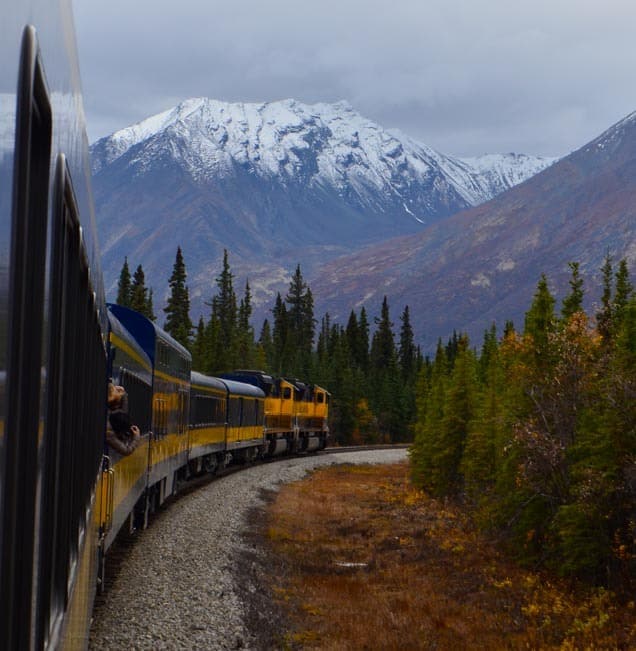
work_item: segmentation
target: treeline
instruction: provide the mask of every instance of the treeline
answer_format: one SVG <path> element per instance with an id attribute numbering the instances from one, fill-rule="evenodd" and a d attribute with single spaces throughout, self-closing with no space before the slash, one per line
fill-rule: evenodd
<path id="1" fill-rule="evenodd" d="M 625 260 L 614 271 L 611 257 L 607 256 L 602 270 L 603 282 L 600 308 L 592 320 L 583 309 L 584 288 L 577 263 L 571 263 L 570 289 L 558 314 L 545 277 L 541 276 L 521 333 L 509 322 L 500 341 L 494 327 L 486 333 L 478 355 L 465 336 L 455 337 L 456 346 L 443 348 L 440 344 L 433 362 L 423 368 L 418 379 L 415 440 L 411 453 L 413 481 L 438 497 L 455 496 L 470 503 L 482 527 L 500 532 L 514 553 L 524 562 L 552 567 L 561 573 L 628 589 L 632 588 L 636 567 L 636 300 Z"/>
<path id="2" fill-rule="evenodd" d="M 416 414 L 415 391 L 416 379 L 424 363 L 419 348 L 415 345 L 408 306 L 403 309 L 399 331 L 396 338 L 387 299 L 383 301 L 380 315 L 370 324 L 365 309 L 351 312 L 346 327 L 332 322 L 328 313 L 318 322 L 314 315 L 313 295 L 298 265 L 284 297 L 279 293 L 257 337 L 251 322 L 253 310 L 250 286 L 247 281 L 240 300 L 234 288 L 234 277 L 225 250 L 221 270 L 211 289 L 208 319 L 201 317 L 195 327 L 190 318 L 190 304 L 185 263 L 182 251 L 178 248 L 169 284 L 170 291 L 166 307 L 164 329 L 192 353 L 193 369 L 212 375 L 241 368 L 255 368 L 277 376 L 296 378 L 323 386 L 331 393 L 330 425 L 333 441 L 341 443 L 389 442 L 412 440 L 412 427 Z M 127 258 L 121 270 L 118 286 L 117 303 L 137 310 L 153 320 L 152 291 L 145 286 L 144 272 L 140 264 L 131 280 Z"/>

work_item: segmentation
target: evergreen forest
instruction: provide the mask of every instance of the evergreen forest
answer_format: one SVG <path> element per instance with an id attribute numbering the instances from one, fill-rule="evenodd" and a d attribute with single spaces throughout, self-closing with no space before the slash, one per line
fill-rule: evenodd
<path id="1" fill-rule="evenodd" d="M 460 500 L 472 510 L 480 526 L 500 537 L 520 561 L 630 592 L 636 570 L 636 297 L 624 259 L 616 267 L 609 253 L 602 268 L 602 294 L 598 311 L 590 316 L 583 310 L 585 290 L 578 263 L 571 262 L 570 290 L 558 308 L 546 277 L 540 277 L 521 330 L 509 321 L 500 336 L 493 324 L 477 347 L 463 334 L 453 333 L 445 344 L 440 340 L 433 358 L 424 358 L 414 340 L 408 305 L 403 308 L 396 328 L 386 296 L 372 321 L 363 306 L 358 313 L 352 310 L 345 326 L 332 321 L 328 313 L 316 320 L 312 293 L 298 265 L 284 297 L 279 293 L 257 336 L 251 323 L 252 307 L 249 281 L 237 297 L 227 253 L 210 291 L 209 318 L 190 322 L 186 267 L 180 248 L 169 281 L 170 294 L 165 309 L 165 330 L 192 352 L 194 370 L 213 375 L 239 368 L 253 368 L 323 386 L 331 393 L 330 424 L 333 444 L 412 442 L 410 452 L 413 483 L 437 497 Z M 130 306 L 154 320 L 151 290 L 145 287 L 141 265 L 132 279 L 126 259 L 119 278 L 117 303 Z"/>

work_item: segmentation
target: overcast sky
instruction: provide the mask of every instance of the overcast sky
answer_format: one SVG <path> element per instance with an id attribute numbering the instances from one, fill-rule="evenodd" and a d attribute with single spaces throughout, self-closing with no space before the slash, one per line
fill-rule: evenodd
<path id="1" fill-rule="evenodd" d="M 357 111 L 387 128 L 399 128 L 408 135 L 444 153 L 465 156 L 510 151 L 553 156 L 569 154 L 636 109 L 636 2 L 630 0 L 243 0 L 73 0 L 86 112 L 91 141 L 173 106 L 185 98 L 202 96 L 227 101 L 257 102 L 291 98 L 307 103 L 348 100 Z"/>

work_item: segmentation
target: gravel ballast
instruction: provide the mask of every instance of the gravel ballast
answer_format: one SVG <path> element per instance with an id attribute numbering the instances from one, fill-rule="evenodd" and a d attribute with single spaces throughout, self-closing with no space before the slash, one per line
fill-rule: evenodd
<path id="1" fill-rule="evenodd" d="M 251 569 L 244 566 L 255 553 L 244 535 L 257 508 L 265 507 L 264 494 L 276 490 L 281 484 L 301 479 L 314 469 L 335 464 L 395 463 L 407 459 L 406 449 L 388 449 L 326 454 L 297 458 L 251 467 L 218 479 L 175 501 L 153 521 L 128 550 L 106 595 L 95 610 L 89 646 L 92 650 L 135 649 L 262 649 L 264 643 L 251 632 L 247 622 L 248 609 L 244 596 L 255 587 L 245 585 Z"/>

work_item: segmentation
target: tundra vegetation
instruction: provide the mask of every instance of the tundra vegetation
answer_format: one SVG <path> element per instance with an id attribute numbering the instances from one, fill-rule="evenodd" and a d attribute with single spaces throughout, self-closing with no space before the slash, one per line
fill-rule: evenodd
<path id="1" fill-rule="evenodd" d="M 282 487 L 261 525 L 267 548 L 266 585 L 287 620 L 272 633 L 271 648 L 304 649 L 447 649 L 470 648 L 493 649 L 603 649 L 634 648 L 636 644 L 636 610 L 633 599 L 620 603 L 609 590 L 562 578 L 549 571 L 522 567 L 501 551 L 498 540 L 481 532 L 467 512 L 459 503 L 435 497 L 413 485 L 408 463 L 385 466 L 336 466 L 319 470 L 305 480 Z"/>

